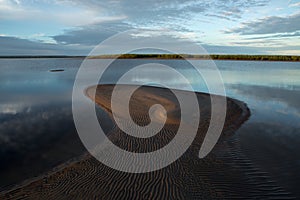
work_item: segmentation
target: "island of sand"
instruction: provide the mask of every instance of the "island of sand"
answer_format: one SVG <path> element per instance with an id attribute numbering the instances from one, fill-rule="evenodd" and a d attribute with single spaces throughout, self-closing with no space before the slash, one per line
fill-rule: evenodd
<path id="1" fill-rule="evenodd" d="M 208 199 L 223 198 L 226 193 L 227 187 L 224 186 L 227 178 L 242 180 L 242 173 L 235 171 L 219 157 L 225 150 L 222 146 L 225 141 L 250 117 L 250 112 L 245 103 L 227 97 L 227 111 L 225 123 L 221 136 L 215 148 L 208 156 L 203 159 L 198 158 L 200 148 L 209 125 L 211 113 L 211 108 L 210 95 L 203 93 L 196 93 L 201 113 L 201 119 L 199 123 L 197 135 L 189 149 L 176 161 L 162 169 L 146 173 L 127 173 L 113 169 L 103 164 L 89 154 L 88 153 L 75 161 L 67 163 L 33 180 L 27 181 L 10 190 L 1 193 L 0 199 Z M 167 119 L 165 125 L 161 131 L 153 137 L 147 138 L 138 138 L 130 136 L 125 133 L 117 126 L 111 126 L 115 127 L 107 133 L 107 138 L 113 143 L 123 149 L 132 152 L 145 152 L 154 151 L 166 145 L 174 138 L 180 122 L 180 110 L 178 110 L 178 102 L 171 90 L 156 87 L 142 86 L 135 92 L 130 101 L 130 114 L 133 120 L 140 125 L 146 125 L 150 120 L 148 112 L 150 107 L 154 104 L 162 104 L 167 112 Z M 100 85 L 86 89 L 86 95 L 95 102 L 97 107 L 104 110 L 111 116 L 111 96 L 115 85 Z M 127 90 L 133 86 L 127 85 L 123 85 L 123 90 Z M 216 176 L 222 174 L 224 182 L 220 181 Z M 177 91 L 187 94 L 187 91 Z M 92 90 L 96 90 L 96 95 L 90 95 L 95 94 Z M 111 123 L 115 123 L 113 119 Z"/>

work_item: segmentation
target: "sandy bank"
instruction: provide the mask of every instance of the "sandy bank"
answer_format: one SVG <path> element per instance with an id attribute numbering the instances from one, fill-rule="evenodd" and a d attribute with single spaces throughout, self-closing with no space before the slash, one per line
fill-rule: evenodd
<path id="1" fill-rule="evenodd" d="M 223 176 L 236 177 L 228 166 L 224 166 L 224 160 L 218 160 L 215 156 L 219 153 L 215 150 L 204 159 L 199 159 L 198 154 L 210 121 L 211 109 L 209 94 L 197 93 L 197 98 L 199 102 L 199 107 L 201 111 L 201 116 L 196 137 L 190 148 L 184 153 L 182 157 L 170 165 L 160 170 L 148 173 L 136 174 L 121 172 L 110 168 L 101 163 L 89 155 L 83 156 L 77 160 L 63 165 L 51 172 L 35 180 L 29 181 L 9 191 L 4 192 L 0 195 L 0 199 L 16 199 L 20 198 L 37 199 L 132 199 L 182 199 L 203 198 L 207 199 L 216 198 L 223 198 L 226 193 L 221 191 L 214 186 L 212 179 L 216 171 L 220 168 L 230 170 Z M 161 148 L 170 142 L 176 134 L 180 121 L 180 111 L 178 102 L 170 90 L 154 87 L 142 87 L 134 93 L 130 102 L 130 112 L 131 116 L 136 123 L 140 125 L 147 125 L 150 121 L 148 113 L 149 108 L 154 104 L 162 104 L 167 111 L 167 118 L 166 123 L 162 130 L 155 136 L 148 138 L 138 138 L 130 136 L 126 134 L 116 126 L 111 132 L 107 134 L 109 140 L 123 149 L 133 152 L 145 152 L 154 151 Z M 234 132 L 249 117 L 250 113 L 247 107 L 244 103 L 233 99 L 227 98 L 227 114 L 223 132 L 216 149 L 220 149 L 222 142 Z M 110 113 L 111 109 L 110 99 L 113 85 L 101 85 L 97 87 L 95 99 L 91 94 L 95 91 L 96 87 L 87 88 L 87 95 L 92 99 L 103 109 Z M 158 121 L 165 114 L 158 111 L 154 111 Z M 179 91 L 186 95 L 190 94 L 186 91 Z M 128 89 L 129 86 L 124 86 L 124 90 Z"/>

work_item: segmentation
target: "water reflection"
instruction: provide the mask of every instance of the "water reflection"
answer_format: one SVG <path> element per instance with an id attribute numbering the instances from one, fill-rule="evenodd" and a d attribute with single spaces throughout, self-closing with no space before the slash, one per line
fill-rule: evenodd
<path id="1" fill-rule="evenodd" d="M 257 99 L 267 101 L 274 101 L 281 102 L 292 108 L 290 109 L 296 109 L 299 113 L 300 111 L 300 100 L 299 102 L 300 97 L 300 93 L 296 90 L 292 90 L 281 88 L 269 87 L 265 86 L 261 86 L 241 85 L 231 85 L 230 88 L 234 90 L 241 95 L 254 97 Z"/>
<path id="2" fill-rule="evenodd" d="M 82 61 L 73 59 L 0 59 L 0 156 L 1 161 L 0 174 L 0 188 L 17 182 L 25 177 L 31 177 L 33 173 L 37 175 L 68 159 L 80 154 L 84 150 L 78 137 L 73 122 L 71 108 L 71 94 L 76 73 Z M 299 63 L 277 62 L 221 61 L 215 61 L 221 72 L 228 96 L 239 99 L 247 103 L 252 115 L 250 119 L 237 133 L 235 137 L 238 137 L 245 152 L 252 160 L 266 171 L 276 174 L 277 179 L 285 182 L 290 188 L 299 183 L 300 177 L 294 174 L 300 163 L 297 155 L 299 151 L 300 87 L 300 74 Z M 135 66 L 151 62 L 172 66 L 188 77 L 194 89 L 201 92 L 208 92 L 204 79 L 193 71 L 185 61 L 179 60 L 119 60 L 106 72 L 106 76 L 99 81 L 103 83 L 115 83 L 122 74 Z M 166 74 L 162 68 L 146 68 L 144 74 L 151 74 L 153 78 L 149 79 L 142 74 L 134 74 L 131 78 L 131 82 L 154 85 L 158 82 L 166 81 L 177 89 L 187 89 L 185 85 L 177 79 Z M 191 60 L 193 64 L 206 75 L 213 79 L 213 71 L 206 61 Z M 95 65 L 88 73 L 93 73 L 97 70 L 104 70 L 97 60 L 89 60 Z M 53 73 L 48 71 L 54 68 L 64 68 L 65 72 Z M 267 157 L 269 161 L 263 161 Z M 289 169 L 288 173 L 283 171 Z M 108 61 L 103 60 L 102 64 Z M 257 152 L 261 156 L 256 156 Z"/>
<path id="3" fill-rule="evenodd" d="M 285 124 L 291 126 L 300 126 L 299 122 L 300 114 L 300 104 L 299 100 L 300 98 L 300 94 L 299 90 L 293 90 L 282 88 L 271 87 L 263 86 L 258 86 L 238 84 L 230 84 L 226 87 L 230 96 L 233 96 L 247 102 L 251 109 L 253 114 L 255 114 L 253 118 L 251 118 L 252 121 L 263 122 L 273 122 L 279 124 Z"/>
<path id="4" fill-rule="evenodd" d="M 122 76 L 134 67 L 139 66 L 145 64 L 149 64 L 147 68 L 144 68 L 133 74 L 128 76 L 128 84 L 134 84 L 159 85 L 165 83 L 175 88 L 184 90 L 189 88 L 184 82 L 179 80 L 177 76 L 170 75 L 170 71 L 168 68 L 164 68 L 163 65 L 176 69 L 179 73 L 188 78 L 188 80 L 192 86 L 195 91 L 202 90 L 208 91 L 206 86 L 205 81 L 198 72 L 189 62 L 180 60 L 119 60 L 115 60 L 109 67 L 103 74 L 103 75 L 99 81 L 99 83 L 116 83 Z M 94 63 L 99 66 L 104 66 L 107 62 L 100 59 L 97 63 Z M 208 64 L 206 62 L 205 66 Z"/>
<path id="5" fill-rule="evenodd" d="M 10 114 L 14 115 L 20 112 L 24 112 L 24 111 L 27 107 L 27 110 L 25 112 L 30 112 L 31 108 L 30 106 L 26 106 L 26 105 L 22 103 L 23 104 L 19 103 L 21 104 L 1 104 L 0 107 L 0 114 Z"/>
<path id="6" fill-rule="evenodd" d="M 85 150 L 81 146 L 80 140 L 76 136 L 76 130 L 72 120 L 71 103 L 71 95 L 74 77 L 81 62 L 80 60 L 75 61 L 40 59 L 12 59 L 8 60 L 2 59 L 0 63 L 0 147 L 1 145 L 0 154 L 1 163 L 0 170 L 0 190 L 6 186 L 40 174 L 65 160 L 81 154 Z M 68 72 L 51 74 L 49 70 L 58 64 L 64 65 Z M 60 149 L 59 155 L 54 149 Z"/>
<path id="7" fill-rule="evenodd" d="M 299 122 L 300 116 L 300 76 L 299 63 L 277 62 L 222 61 L 215 61 L 220 70 L 226 90 L 227 96 L 235 98 L 246 102 L 252 113 L 250 120 L 233 136 L 238 142 L 245 155 L 250 158 L 253 164 L 268 174 L 284 188 L 296 195 L 300 196 L 296 186 L 300 184 L 300 175 L 295 175 L 300 167 L 299 156 L 298 157 L 300 138 L 300 126 Z M 153 68 L 144 70 L 144 74 L 150 74 L 155 75 L 150 79 L 141 74 L 136 74 L 131 77 L 131 81 L 140 84 L 148 84 L 153 85 L 157 82 L 167 81 L 176 88 L 181 89 L 186 89 L 186 86 L 174 77 L 168 76 L 164 69 Z M 193 73 L 187 65 L 183 61 L 171 60 L 162 60 L 160 61 L 154 61 L 170 66 L 174 65 L 188 76 L 191 83 L 196 91 L 204 92 L 208 92 L 204 79 L 197 74 Z M 213 79 L 214 72 L 205 61 L 192 61 L 194 65 L 204 74 Z M 131 64 L 126 67 L 142 64 L 144 61 L 130 61 Z M 108 77 L 114 77 L 117 72 L 113 70 Z"/>
<path id="8" fill-rule="evenodd" d="M 10 76 L 8 80 L 7 74 L 4 78 L 2 74 L 0 76 L 0 93 L 4 95 L 0 95 L 0 101 L 3 105 L 9 101 L 9 106 L 2 106 L 0 112 L 4 109 L 5 110 L 10 106 L 16 105 L 13 107 L 19 108 L 18 111 L 22 107 L 47 103 L 52 102 L 63 102 L 70 101 L 71 92 L 70 89 L 73 83 L 69 82 L 66 82 L 54 76 L 52 77 L 48 77 L 49 75 L 45 74 L 38 76 L 33 75 L 25 73 L 18 77 Z"/>

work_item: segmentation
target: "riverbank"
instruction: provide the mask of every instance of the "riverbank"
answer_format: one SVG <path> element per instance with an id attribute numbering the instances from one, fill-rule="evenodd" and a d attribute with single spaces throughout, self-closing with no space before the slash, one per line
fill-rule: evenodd
<path id="1" fill-rule="evenodd" d="M 223 133 L 215 149 L 205 159 L 199 159 L 198 154 L 209 124 L 210 114 L 210 99 L 208 94 L 201 93 L 197 93 L 201 115 L 201 119 L 196 137 L 190 148 L 184 153 L 182 157 L 170 165 L 162 169 L 153 172 L 138 174 L 127 173 L 115 170 L 104 165 L 88 154 L 81 157 L 74 161 L 65 164 L 48 173 L 33 180 L 25 182 L 12 190 L 1 193 L 0 197 L 3 199 L 14 199 L 23 197 L 33 199 L 39 198 L 56 199 L 63 199 L 67 198 L 78 199 L 152 199 L 179 199 L 202 198 L 210 199 L 213 198 L 222 198 L 229 195 L 226 191 L 220 192 L 212 183 L 215 173 L 221 169 L 227 172 L 222 175 L 228 178 L 237 178 L 243 174 L 237 173 L 233 173 L 234 170 L 229 166 L 224 165 L 227 161 L 216 158 L 219 153 L 229 149 L 221 148 L 224 143 L 243 122 L 248 119 L 250 113 L 246 105 L 239 101 L 233 99 L 227 98 L 227 115 Z M 152 151 L 166 145 L 176 134 L 178 127 L 177 109 L 178 103 L 170 91 L 166 89 L 153 87 L 143 87 L 132 96 L 134 104 L 131 104 L 131 116 L 138 123 L 146 123 L 148 119 L 146 114 L 141 107 L 147 108 L 152 104 L 153 99 L 159 103 L 166 103 L 170 113 L 172 113 L 170 120 L 167 119 L 166 124 L 161 132 L 148 140 L 141 140 L 137 138 L 130 137 L 117 127 L 107 134 L 108 138 L 115 144 L 128 151 Z M 95 102 L 108 112 L 110 109 L 110 98 L 113 87 L 112 85 L 97 86 Z M 143 97 L 146 95 L 151 98 L 147 101 Z M 92 87 L 87 90 L 87 94 L 95 88 Z M 190 92 L 179 91 L 186 95 Z M 124 86 L 124 90 L 128 89 L 129 86 Z"/>

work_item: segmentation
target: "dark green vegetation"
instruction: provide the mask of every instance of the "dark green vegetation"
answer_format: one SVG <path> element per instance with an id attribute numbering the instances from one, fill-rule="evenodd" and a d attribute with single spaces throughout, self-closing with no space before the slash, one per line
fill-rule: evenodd
<path id="1" fill-rule="evenodd" d="M 284 55 L 218 55 L 214 54 L 210 55 L 204 55 L 174 54 L 125 54 L 121 55 L 115 54 L 117 55 L 106 55 L 92 56 L 88 56 L 88 58 L 95 59 L 112 59 L 116 58 L 121 59 L 194 59 L 205 60 L 209 59 L 218 60 L 242 60 L 265 61 L 300 61 L 300 56 Z M 83 59 L 87 57 L 85 56 L 58 56 L 52 55 L 54 56 L 0 56 L 0 60 L 2 58 L 13 58 L 11 59 L 22 58 L 76 58 Z"/>
<path id="2" fill-rule="evenodd" d="M 279 55 L 210 55 L 211 59 L 218 60 L 218 59 L 221 60 L 260 60 L 265 61 L 263 60 L 270 61 L 300 61 L 300 56 Z"/>
<path id="3" fill-rule="evenodd" d="M 130 59 L 185 59 L 204 59 L 223 60 L 246 60 L 267 61 L 300 61 L 300 56 L 278 55 L 213 55 L 192 55 L 184 54 L 180 55 L 178 54 L 124 54 L 122 55 L 110 55 L 92 56 L 89 58 L 104 58 L 102 59 L 109 58 Z"/>

